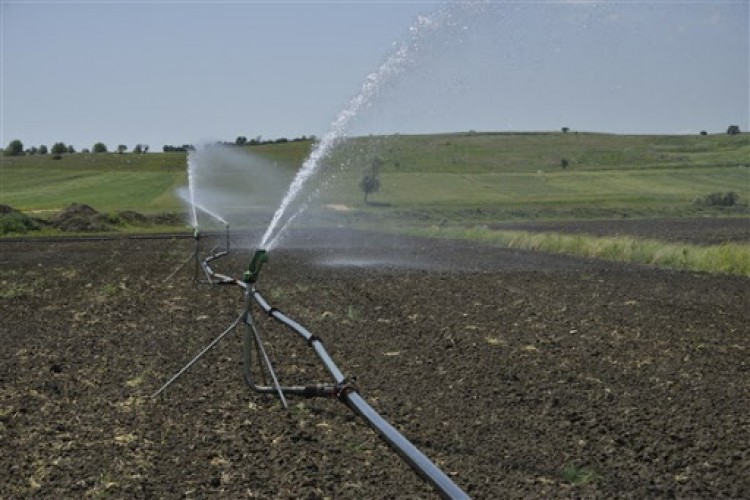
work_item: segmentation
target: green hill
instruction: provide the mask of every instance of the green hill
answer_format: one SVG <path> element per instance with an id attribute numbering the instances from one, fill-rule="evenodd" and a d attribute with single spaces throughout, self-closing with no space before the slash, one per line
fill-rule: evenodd
<path id="1" fill-rule="evenodd" d="M 639 217 L 693 215 L 697 213 L 746 213 L 746 209 L 698 206 L 693 201 L 715 192 L 736 192 L 741 203 L 750 200 L 750 134 L 694 136 L 636 136 L 569 132 L 565 133 L 475 133 L 360 137 L 344 141 L 327 160 L 320 175 L 312 181 L 314 188 L 327 184 L 320 194 L 322 204 L 342 205 L 346 210 L 381 217 L 394 214 L 428 220 L 534 218 L 586 218 L 624 216 Z M 73 153 L 54 161 L 51 155 L 3 156 L 0 171 L 0 203 L 28 212 L 56 211 L 73 202 L 89 204 L 101 211 L 134 210 L 146 213 L 183 211 L 174 189 L 186 184 L 185 153 L 97 154 Z M 279 164 L 279 168 L 297 169 L 314 146 L 308 141 L 244 147 Z M 380 190 L 369 198 L 378 205 L 365 205 L 358 185 L 363 172 L 377 158 L 382 159 Z"/>

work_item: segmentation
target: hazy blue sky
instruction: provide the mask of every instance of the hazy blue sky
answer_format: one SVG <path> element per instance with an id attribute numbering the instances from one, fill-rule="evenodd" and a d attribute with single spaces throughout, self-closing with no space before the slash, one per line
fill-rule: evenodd
<path id="1" fill-rule="evenodd" d="M 724 132 L 731 123 L 750 129 L 749 0 L 612 2 L 558 1 L 491 2 L 453 10 L 450 4 L 429 2 L 42 2 L 2 0 L 2 145 L 19 138 L 28 146 L 62 141 L 81 149 L 101 140 L 108 145 L 144 143 L 159 151 L 162 145 L 234 139 L 239 135 L 269 138 L 322 134 L 366 80 L 403 43 L 408 47 L 408 60 L 395 75 L 378 81 L 379 92 L 351 124 L 350 134 L 479 130 L 557 130 L 564 125 L 576 130 L 624 133 L 671 133 Z M 443 26 L 414 41 L 422 26 L 439 17 Z"/>

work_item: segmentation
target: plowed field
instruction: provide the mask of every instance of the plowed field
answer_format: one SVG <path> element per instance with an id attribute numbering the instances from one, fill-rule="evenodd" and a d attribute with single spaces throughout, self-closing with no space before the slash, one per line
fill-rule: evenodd
<path id="1" fill-rule="evenodd" d="M 344 240 L 334 233 L 309 235 L 272 252 L 258 284 L 267 300 L 319 336 L 343 372 L 356 378 L 362 396 L 474 498 L 540 497 L 746 497 L 750 491 L 750 399 L 749 279 L 739 277 L 675 272 L 462 243 L 356 235 L 359 250 L 330 244 Z M 98 241 L 0 241 L 0 336 L 3 345 L 0 373 L 0 498 L 152 497 L 433 498 L 436 493 L 343 404 L 333 399 L 292 399 L 286 412 L 276 399 L 251 392 L 241 378 L 241 333 L 231 334 L 156 400 L 148 397 L 237 317 L 243 307 L 240 289 L 195 284 L 190 265 L 163 281 L 194 249 L 191 239 L 117 239 Z M 282 382 L 329 382 L 307 346 L 291 333 L 258 318 Z M 250 252 L 237 250 L 216 265 L 220 271 L 239 277 Z"/>

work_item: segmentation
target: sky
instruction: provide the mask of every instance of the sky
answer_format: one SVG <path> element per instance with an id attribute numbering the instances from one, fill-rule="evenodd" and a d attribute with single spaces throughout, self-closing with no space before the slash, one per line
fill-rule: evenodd
<path id="1" fill-rule="evenodd" d="M 347 109 L 355 111 L 340 132 L 351 135 L 475 131 L 525 131 L 570 129 L 584 131 L 645 134 L 723 133 L 732 123 L 750 130 L 750 0 L 674 1 L 494 1 L 469 3 L 405 2 L 295 2 L 61 1 L 2 1 L 1 119 L 0 140 L 3 146 L 18 138 L 26 147 L 63 141 L 79 150 L 101 140 L 111 149 L 142 143 L 159 152 L 163 145 L 195 144 L 208 141 L 234 141 L 237 136 L 270 138 L 324 135 Z M 365 93 L 366 105 L 352 107 L 352 100 Z"/>

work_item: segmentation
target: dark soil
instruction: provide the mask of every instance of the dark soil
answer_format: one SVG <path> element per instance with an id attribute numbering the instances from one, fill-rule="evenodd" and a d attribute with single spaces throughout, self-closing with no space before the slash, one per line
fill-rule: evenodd
<path id="1" fill-rule="evenodd" d="M 282 250 L 273 250 L 258 283 L 266 299 L 321 337 L 343 373 L 355 377 L 363 397 L 472 496 L 479 498 L 548 497 L 680 497 L 687 498 L 746 497 L 750 491 L 750 350 L 747 278 L 659 270 L 462 243 L 355 236 L 359 250 L 330 244 L 346 240 L 329 233 L 301 237 Z M 239 288 L 195 285 L 190 265 L 165 284 L 163 280 L 191 255 L 193 241 L 186 239 L 118 239 L 106 241 L 0 241 L 0 333 L 3 343 L 0 371 L 0 498 L 112 496 L 118 498 L 241 497 L 336 498 L 435 497 L 434 491 L 344 405 L 334 399 L 293 400 L 286 413 L 275 398 L 253 394 L 241 380 L 241 334 L 230 335 L 156 401 L 148 397 L 237 317 L 243 304 Z M 330 381 L 308 347 L 297 337 L 261 317 L 260 324 L 279 375 L 286 383 Z M 218 270 L 238 277 L 247 265 L 249 252 L 237 250 L 216 265 Z"/>

